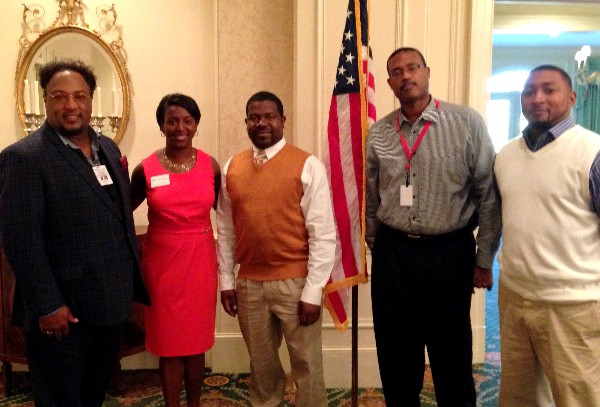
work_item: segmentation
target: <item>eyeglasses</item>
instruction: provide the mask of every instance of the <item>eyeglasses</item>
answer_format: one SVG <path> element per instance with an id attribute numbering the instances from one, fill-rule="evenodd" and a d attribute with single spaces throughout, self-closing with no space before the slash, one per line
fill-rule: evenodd
<path id="1" fill-rule="evenodd" d="M 246 121 L 251 124 L 255 125 L 259 123 L 262 119 L 263 120 L 267 122 L 271 122 L 276 120 L 280 118 L 281 116 L 277 114 L 273 114 L 267 113 L 269 114 L 261 115 L 254 115 L 254 114 L 247 116 Z"/>
<path id="2" fill-rule="evenodd" d="M 422 64 L 412 64 L 407 66 L 407 67 L 403 69 L 401 68 L 397 68 L 391 71 L 390 73 L 390 77 L 395 79 L 403 77 L 405 73 L 412 75 L 413 74 L 419 69 L 424 67 L 424 65 Z"/>
<path id="3" fill-rule="evenodd" d="M 84 92 L 77 92 L 73 94 L 69 94 L 64 92 L 54 92 L 56 93 L 46 95 L 49 97 L 57 104 L 65 104 L 68 100 L 72 98 L 75 102 L 77 104 L 81 106 L 85 104 L 91 100 L 91 96 Z"/>

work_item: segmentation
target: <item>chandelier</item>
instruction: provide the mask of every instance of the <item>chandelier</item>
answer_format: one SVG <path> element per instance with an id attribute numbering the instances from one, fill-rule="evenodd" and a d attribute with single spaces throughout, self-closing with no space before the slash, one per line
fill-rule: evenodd
<path id="1" fill-rule="evenodd" d="M 588 45 L 584 45 L 580 50 L 576 52 L 575 56 L 575 60 L 577 64 L 576 80 L 579 85 L 586 87 L 590 84 L 594 83 L 596 84 L 600 84 L 600 72 L 594 72 L 590 74 L 589 71 L 588 62 L 587 61 L 591 54 L 591 47 Z"/>

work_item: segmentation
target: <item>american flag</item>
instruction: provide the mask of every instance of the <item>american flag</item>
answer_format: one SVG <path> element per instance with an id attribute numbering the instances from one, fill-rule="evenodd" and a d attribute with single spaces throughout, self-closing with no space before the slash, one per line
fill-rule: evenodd
<path id="1" fill-rule="evenodd" d="M 325 288 L 325 304 L 329 310 L 338 329 L 342 331 L 348 327 L 348 318 L 351 302 L 350 287 L 357 284 L 367 282 L 364 236 L 364 147 L 368 129 L 376 120 L 374 97 L 374 78 L 371 71 L 372 59 L 368 41 L 368 0 L 349 0 L 346 21 L 329 113 L 326 163 L 331 189 L 337 234 L 336 257 L 331 277 Z"/>

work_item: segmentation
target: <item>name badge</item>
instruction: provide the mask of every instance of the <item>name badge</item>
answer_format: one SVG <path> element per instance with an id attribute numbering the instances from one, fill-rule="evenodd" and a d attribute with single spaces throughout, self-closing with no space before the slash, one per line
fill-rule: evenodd
<path id="1" fill-rule="evenodd" d="M 170 185 L 170 181 L 169 174 L 161 174 L 163 175 L 159 175 L 151 177 L 151 188 L 155 188 L 157 187 Z"/>
<path id="2" fill-rule="evenodd" d="M 93 166 L 92 168 L 97 179 L 101 186 L 112 185 L 113 181 L 105 165 L 96 165 L 98 166 Z"/>
<path id="3" fill-rule="evenodd" d="M 403 206 L 412 206 L 413 202 L 413 186 L 411 185 L 405 186 L 407 185 L 401 185 L 400 190 L 400 205 Z"/>

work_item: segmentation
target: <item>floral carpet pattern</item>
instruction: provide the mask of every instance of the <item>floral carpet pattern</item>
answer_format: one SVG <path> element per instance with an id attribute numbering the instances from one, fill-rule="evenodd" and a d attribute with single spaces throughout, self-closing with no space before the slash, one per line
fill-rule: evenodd
<path id="1" fill-rule="evenodd" d="M 120 396 L 107 396 L 104 407 L 164 407 L 158 372 L 154 370 L 136 370 L 122 372 L 122 387 L 127 390 Z M 246 407 L 251 406 L 248 396 L 249 374 L 226 374 L 208 373 L 204 380 L 201 405 L 207 407 Z M 497 379 L 499 372 L 499 366 L 494 363 L 487 363 L 473 366 L 478 395 L 478 406 L 485 407 L 497 406 Z M 27 374 L 23 372 L 15 372 L 13 380 L 13 395 L 8 398 L 0 398 L 0 407 L 34 407 Z M 381 407 L 385 405 L 381 388 L 360 388 L 358 395 L 358 403 L 360 407 Z M 327 389 L 328 407 L 351 407 L 351 389 Z M 426 369 L 425 382 L 421 397 L 421 407 L 432 407 L 437 406 L 430 370 Z M 293 406 L 295 401 L 293 385 L 290 380 L 286 386 L 285 401 L 284 407 Z M 185 394 L 182 393 L 182 405 L 185 405 Z"/>

